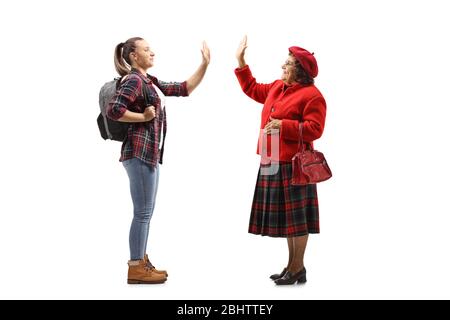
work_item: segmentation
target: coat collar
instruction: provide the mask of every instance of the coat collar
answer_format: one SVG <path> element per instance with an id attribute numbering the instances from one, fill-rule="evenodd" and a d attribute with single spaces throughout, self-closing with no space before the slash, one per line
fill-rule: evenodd
<path id="1" fill-rule="evenodd" d="M 304 86 L 305 85 L 299 84 L 301 83 L 296 82 L 292 84 L 289 84 L 289 85 L 283 82 L 283 86 L 282 89 L 284 92 L 288 90 L 295 90 Z"/>

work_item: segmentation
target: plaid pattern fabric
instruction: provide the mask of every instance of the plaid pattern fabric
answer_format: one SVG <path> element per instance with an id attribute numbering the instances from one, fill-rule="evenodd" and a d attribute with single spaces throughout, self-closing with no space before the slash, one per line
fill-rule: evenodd
<path id="1" fill-rule="evenodd" d="M 107 112 L 108 117 L 114 120 L 121 118 L 126 110 L 143 113 L 145 106 L 145 99 L 143 94 L 147 94 L 147 100 L 149 104 L 155 107 L 156 113 L 156 117 L 152 120 L 148 122 L 138 123 L 131 123 L 128 132 L 127 136 L 122 145 L 120 161 L 124 161 L 135 157 L 152 166 L 156 166 L 158 162 L 162 164 L 164 145 L 164 140 L 167 128 L 166 113 L 165 108 L 161 109 L 161 101 L 152 84 L 156 85 L 162 92 L 166 96 L 188 96 L 186 82 L 167 82 L 161 81 L 154 77 L 149 75 L 146 77 L 133 68 L 128 78 L 121 85 L 110 103 Z M 161 150 L 159 150 L 159 143 L 162 138 L 162 143 Z M 142 84 L 146 85 L 147 90 L 143 90 Z"/>
<path id="2" fill-rule="evenodd" d="M 296 186 L 291 185 L 290 181 L 292 174 L 292 163 L 281 163 L 277 173 L 273 175 L 261 175 L 261 169 L 267 165 L 261 164 L 255 189 L 249 225 L 249 233 L 273 237 L 290 237 L 306 235 L 310 233 L 319 233 L 319 213 L 317 192 L 316 185 Z"/>

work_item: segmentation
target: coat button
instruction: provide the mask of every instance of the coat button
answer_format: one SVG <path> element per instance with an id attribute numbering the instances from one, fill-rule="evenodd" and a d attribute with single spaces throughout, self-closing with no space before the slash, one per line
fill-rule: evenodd
<path id="1" fill-rule="evenodd" d="M 273 106 L 271 109 L 271 112 L 274 112 L 275 110 L 275 108 Z"/>

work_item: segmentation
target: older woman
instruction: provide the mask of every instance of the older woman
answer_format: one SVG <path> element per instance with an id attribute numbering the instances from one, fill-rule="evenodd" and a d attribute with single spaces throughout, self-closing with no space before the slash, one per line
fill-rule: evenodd
<path id="1" fill-rule="evenodd" d="M 163 270 L 157 270 L 150 261 L 147 254 L 147 241 L 149 234 L 149 226 L 155 204 L 159 179 L 159 166 L 162 162 L 165 134 L 167 127 L 165 104 L 165 96 L 188 96 L 199 84 L 203 78 L 210 60 L 209 48 L 204 42 L 202 50 L 202 61 L 199 67 L 187 81 L 181 82 L 165 82 L 147 74 L 147 70 L 153 66 L 155 54 L 146 41 L 138 36 L 117 45 L 115 49 L 115 66 L 117 71 L 123 78 L 121 85 L 107 108 L 107 116 L 114 120 L 130 123 L 127 136 L 122 145 L 120 161 L 122 162 L 130 180 L 130 190 L 134 208 L 134 212 L 129 235 L 130 256 L 128 274 L 128 284 L 149 284 L 162 283 L 167 280 L 167 272 Z"/>
<path id="2" fill-rule="evenodd" d="M 262 111 L 258 152 L 261 156 L 261 162 L 254 194 L 249 226 L 250 233 L 273 237 L 286 237 L 289 253 L 288 263 L 281 273 L 269 276 L 278 285 L 283 285 L 306 282 L 306 271 L 303 261 L 309 233 L 319 233 L 319 215 L 316 185 L 293 186 L 290 182 L 292 175 L 291 161 L 299 147 L 299 125 L 303 124 L 303 138 L 305 145 L 310 145 L 323 134 L 326 112 L 326 104 L 321 92 L 314 86 L 314 79 L 318 73 L 318 66 L 313 54 L 302 48 L 294 46 L 290 47 L 287 59 L 282 66 L 281 79 L 268 84 L 257 83 L 244 59 L 247 44 L 246 36 L 240 43 L 236 55 L 239 65 L 235 72 L 242 89 L 247 96 L 264 105 Z"/>

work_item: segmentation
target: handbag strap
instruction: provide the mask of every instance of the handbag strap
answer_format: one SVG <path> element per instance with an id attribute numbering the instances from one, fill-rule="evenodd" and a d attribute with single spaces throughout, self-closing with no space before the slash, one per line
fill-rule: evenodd
<path id="1" fill-rule="evenodd" d="M 299 127 L 299 139 L 300 139 L 298 152 L 302 152 L 304 150 L 303 133 L 303 122 L 300 122 Z M 313 149 L 311 143 L 310 144 L 309 143 L 311 151 Z"/>

